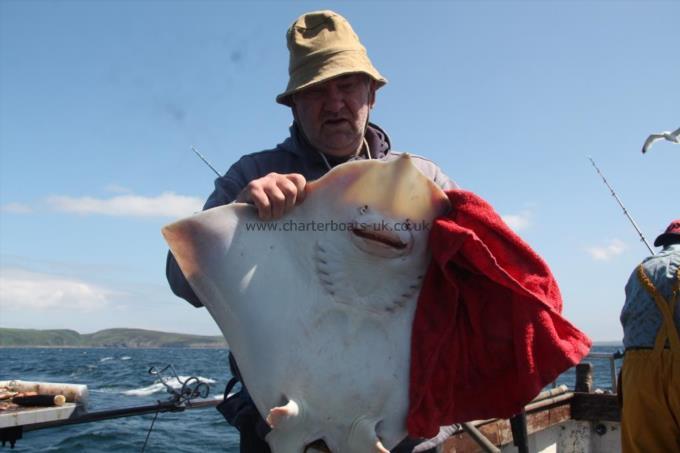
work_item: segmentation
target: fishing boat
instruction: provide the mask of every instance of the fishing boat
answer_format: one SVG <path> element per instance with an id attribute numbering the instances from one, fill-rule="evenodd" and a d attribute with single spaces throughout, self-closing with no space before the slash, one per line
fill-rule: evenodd
<path id="1" fill-rule="evenodd" d="M 496 419 L 472 421 L 442 433 L 445 438 L 437 448 L 438 453 L 481 452 L 510 452 L 573 453 L 582 452 L 603 453 L 620 452 L 620 415 L 616 392 L 616 361 L 623 357 L 620 352 L 610 353 L 591 353 L 584 362 L 575 367 L 575 385 L 572 391 L 565 384 L 547 389 L 525 406 L 524 411 L 511 419 Z M 0 387 L 11 387 L 17 390 L 66 395 L 66 403 L 60 406 L 42 407 L 24 407 L 0 411 L 0 442 L 12 446 L 20 439 L 29 438 L 32 431 L 57 428 L 70 425 L 163 412 L 176 412 L 214 407 L 219 401 L 202 397 L 200 384 L 189 378 L 179 389 L 170 387 L 171 397 L 166 401 L 148 405 L 104 410 L 91 412 L 87 410 L 87 386 L 70 384 L 53 384 L 19 381 L 0 381 Z M 594 362 L 601 366 L 603 360 L 609 363 L 610 386 L 606 389 L 592 389 Z M 161 382 L 168 380 L 162 377 Z"/>
<path id="2" fill-rule="evenodd" d="M 447 438 L 438 450 L 442 453 L 476 452 L 565 453 L 612 453 L 621 451 L 620 412 L 616 394 L 617 384 L 616 362 L 624 355 L 619 351 L 612 353 L 590 353 L 583 362 L 575 367 L 575 383 L 573 392 L 563 385 L 543 392 L 527 405 L 522 413 L 508 420 L 502 419 L 481 420 L 464 424 Z M 609 365 L 610 387 L 604 390 L 592 388 L 593 376 L 593 358 L 595 362 L 606 360 Z"/>

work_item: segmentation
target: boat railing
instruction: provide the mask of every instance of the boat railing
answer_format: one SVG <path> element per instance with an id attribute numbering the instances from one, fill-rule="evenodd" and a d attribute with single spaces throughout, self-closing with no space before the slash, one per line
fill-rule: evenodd
<path id="1" fill-rule="evenodd" d="M 623 350 L 617 350 L 612 352 L 591 352 L 584 357 L 581 363 L 572 368 L 577 376 L 576 382 L 579 381 L 578 373 L 584 373 L 589 376 L 590 381 L 587 385 L 589 388 L 592 387 L 592 370 L 587 370 L 583 368 L 600 368 L 602 365 L 602 361 L 607 361 L 607 365 L 609 369 L 609 380 L 611 393 L 616 393 L 618 378 L 617 371 L 619 367 L 616 361 L 623 358 Z M 559 380 L 552 382 L 551 388 L 556 388 Z M 574 389 L 577 391 L 584 391 L 581 389 Z M 601 382 L 596 383 L 599 387 Z M 569 384 L 570 387 L 575 384 Z M 585 379 L 585 375 L 581 380 Z M 559 379 L 561 382 L 564 379 Z"/>
<path id="2" fill-rule="evenodd" d="M 613 352 L 592 352 L 587 355 L 585 359 L 600 360 L 607 360 L 609 363 L 609 381 L 611 385 L 611 389 L 612 393 L 616 393 L 617 384 L 618 378 L 617 372 L 616 361 L 623 358 L 623 351 L 619 349 Z"/>
<path id="3" fill-rule="evenodd" d="M 612 393 L 616 393 L 618 376 L 617 373 L 617 365 L 616 361 L 623 358 L 623 350 L 617 350 L 613 352 L 591 352 L 587 355 L 585 359 L 600 360 L 607 360 L 609 365 L 611 389 Z"/>

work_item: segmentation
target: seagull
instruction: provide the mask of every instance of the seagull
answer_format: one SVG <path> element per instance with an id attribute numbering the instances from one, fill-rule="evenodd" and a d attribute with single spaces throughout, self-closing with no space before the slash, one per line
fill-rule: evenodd
<path id="1" fill-rule="evenodd" d="M 672 132 L 666 131 L 649 135 L 644 144 L 642 150 L 643 154 L 647 152 L 653 143 L 659 140 L 664 139 L 671 142 L 676 144 L 680 144 L 680 128 L 679 128 Z"/>

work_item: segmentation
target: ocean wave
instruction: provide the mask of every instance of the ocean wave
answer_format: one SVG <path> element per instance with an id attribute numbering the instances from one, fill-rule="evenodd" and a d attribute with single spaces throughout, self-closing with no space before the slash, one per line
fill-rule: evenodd
<path id="1" fill-rule="evenodd" d="M 90 393 L 111 394 L 120 394 L 122 391 L 120 387 L 108 387 L 90 388 L 89 386 L 88 391 Z"/>
<path id="2" fill-rule="evenodd" d="M 130 396 L 149 396 L 156 393 L 165 393 L 166 389 L 165 385 L 159 381 L 149 386 L 123 391 L 122 394 Z M 169 379 L 165 383 L 174 389 L 180 389 L 182 385 L 180 381 L 184 382 L 191 376 L 179 376 L 179 379 L 175 378 Z M 196 378 L 203 383 L 209 384 L 215 384 L 216 380 L 199 376 Z"/>
<path id="3" fill-rule="evenodd" d="M 129 360 L 132 358 L 129 356 L 124 356 L 119 359 L 125 361 L 125 360 Z"/>
<path id="4" fill-rule="evenodd" d="M 109 361 L 115 359 L 112 357 L 105 357 L 100 359 L 100 362 L 104 362 Z"/>

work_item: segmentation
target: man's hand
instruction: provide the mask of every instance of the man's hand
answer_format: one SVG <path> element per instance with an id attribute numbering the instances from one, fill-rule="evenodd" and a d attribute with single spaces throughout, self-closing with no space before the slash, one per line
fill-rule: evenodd
<path id="1" fill-rule="evenodd" d="M 241 202 L 254 204 L 258 210 L 258 215 L 261 220 L 273 220 L 281 217 L 295 206 L 303 201 L 305 194 L 306 179 L 299 173 L 285 174 L 271 173 L 263 177 L 252 181 L 240 192 L 235 201 Z"/>

